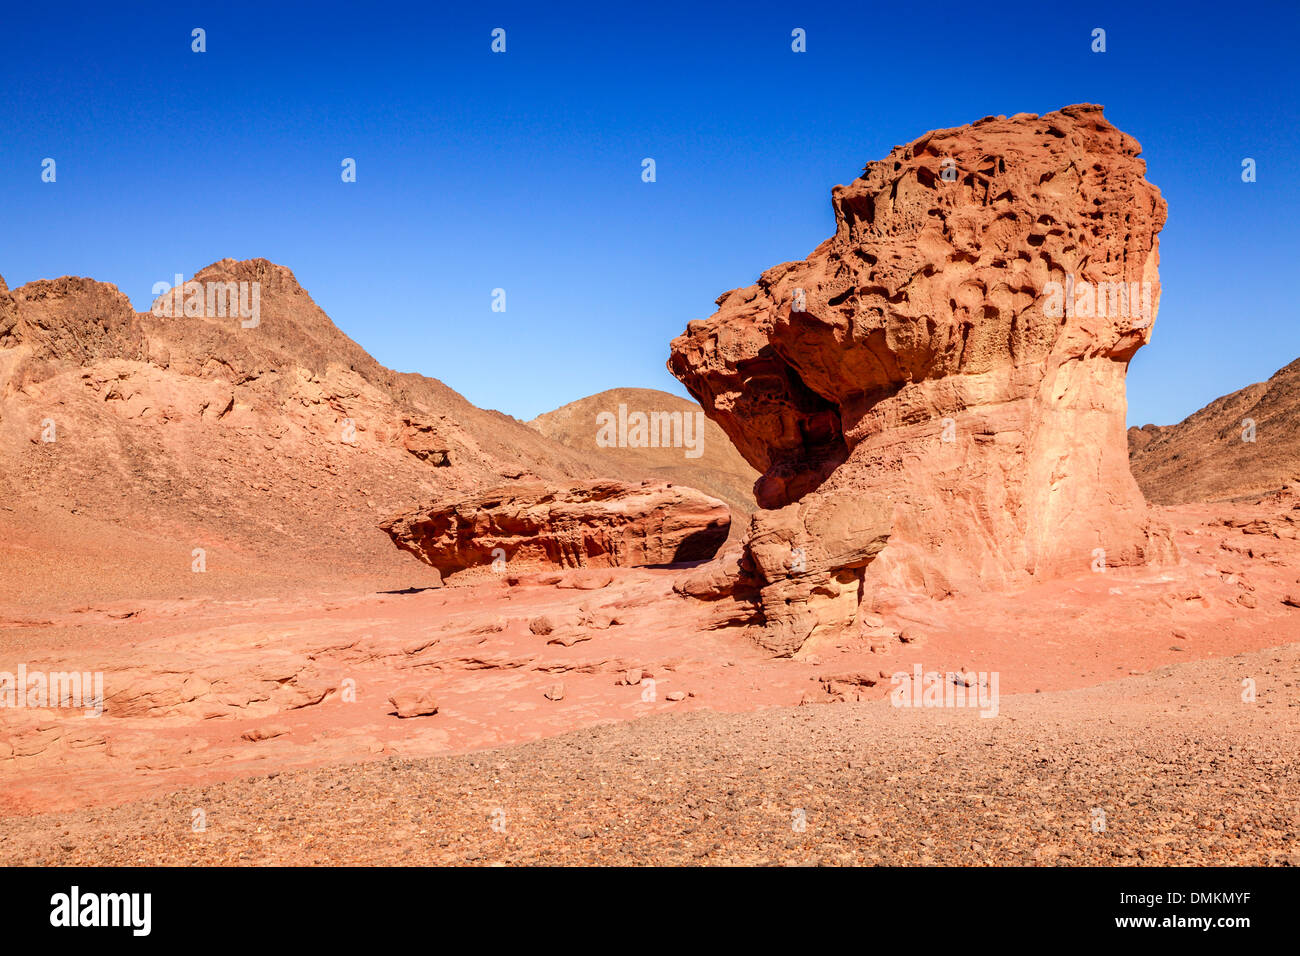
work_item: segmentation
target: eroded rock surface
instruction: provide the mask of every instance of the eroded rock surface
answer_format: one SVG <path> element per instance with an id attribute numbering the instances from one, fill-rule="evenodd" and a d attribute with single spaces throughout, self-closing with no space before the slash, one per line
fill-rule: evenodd
<path id="1" fill-rule="evenodd" d="M 1127 463 L 1124 380 L 1128 362 L 1150 336 L 1159 298 L 1157 235 L 1166 218 L 1166 203 L 1145 177 L 1137 141 L 1109 124 L 1098 105 L 1080 104 L 1041 116 L 988 117 L 966 127 L 932 132 L 868 165 L 860 179 L 832 191 L 837 231 L 805 260 L 773 266 L 754 285 L 723 294 L 711 319 L 693 322 L 672 344 L 669 367 L 762 475 L 747 550 L 764 590 L 762 612 L 788 631 L 786 606 L 808 603 L 825 582 L 820 575 L 775 576 L 779 553 L 800 538 L 815 539 L 804 513 L 872 511 L 853 531 L 859 538 L 835 544 L 821 569 L 838 580 L 843 569 L 855 570 L 863 588 L 892 587 L 942 596 L 966 590 L 1008 587 L 1105 562 L 1112 567 L 1173 557 L 1169 532 L 1153 523 Z M 806 622 L 774 643 L 796 645 Z"/>
<path id="2" fill-rule="evenodd" d="M 594 480 L 561 487 L 533 482 L 501 487 L 460 498 L 440 501 L 411 513 L 390 518 L 380 525 L 398 546 L 446 574 L 496 565 L 503 570 L 541 566 L 574 568 L 644 566 L 710 559 L 727 537 L 731 520 L 726 504 L 692 489 L 655 481 L 636 485 L 610 480 Z"/>

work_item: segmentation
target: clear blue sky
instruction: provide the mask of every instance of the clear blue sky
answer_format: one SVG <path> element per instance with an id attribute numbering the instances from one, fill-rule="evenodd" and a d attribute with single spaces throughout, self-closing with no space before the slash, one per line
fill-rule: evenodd
<path id="1" fill-rule="evenodd" d="M 264 257 L 288 266 L 339 326 L 386 365 L 440 378 L 475 402 L 524 418 L 616 385 L 680 390 L 664 368 L 668 343 L 690 319 L 708 316 L 719 293 L 752 282 L 767 266 L 804 256 L 832 231 L 829 192 L 898 143 L 990 114 L 1046 111 L 1080 101 L 1103 103 L 1112 122 L 1136 137 L 1171 210 L 1161 241 L 1164 296 L 1152 344 L 1140 352 L 1129 373 L 1130 423 L 1170 423 L 1300 356 L 1300 317 L 1293 283 L 1300 257 L 1300 18 L 1296 3 L 949 3 L 617 4 L 260 3 L 7 4 L 0 27 L 0 272 L 11 285 L 71 273 L 114 282 L 143 310 L 154 284 L 224 257 Z M 492 28 L 507 29 L 507 53 L 490 52 Z M 1090 52 L 1092 28 L 1107 29 L 1107 53 Z M 42 158 L 57 159 L 57 183 L 40 182 Z M 357 183 L 340 182 L 342 158 L 357 159 Z M 207 30 L 207 53 L 191 53 L 191 28 Z M 790 52 L 792 28 L 807 30 L 807 53 Z M 1255 157 L 1259 181 L 1243 184 L 1240 163 Z M 641 160 L 656 159 L 657 183 L 641 182 Z M 495 287 L 507 289 L 507 312 L 490 311 Z"/>

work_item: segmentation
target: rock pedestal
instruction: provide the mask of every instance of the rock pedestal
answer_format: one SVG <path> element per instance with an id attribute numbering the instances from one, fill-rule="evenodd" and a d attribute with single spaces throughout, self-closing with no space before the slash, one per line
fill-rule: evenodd
<path id="1" fill-rule="evenodd" d="M 860 178 L 831 192 L 837 230 L 806 259 L 772 267 L 752 286 L 723 294 L 711 319 L 693 322 L 672 344 L 669 367 L 758 470 L 758 512 L 746 544 L 746 561 L 760 584 L 763 616 L 780 631 L 790 631 L 788 607 L 815 605 L 822 590 L 842 589 L 825 600 L 847 611 L 845 588 L 897 587 L 941 597 L 963 590 L 1012 587 L 1037 577 L 1173 558 L 1168 532 L 1152 520 L 1127 463 L 1124 384 L 1128 361 L 1150 337 L 1159 300 L 1158 237 L 1167 205 L 1146 178 L 1137 141 L 1109 124 L 1098 105 L 1080 104 L 1041 116 L 989 117 L 965 127 L 932 132 L 868 165 Z M 773 553 L 805 538 L 820 555 L 810 516 L 833 513 L 838 535 L 811 573 L 779 575 Z M 810 616 L 776 644 L 797 645 Z"/>

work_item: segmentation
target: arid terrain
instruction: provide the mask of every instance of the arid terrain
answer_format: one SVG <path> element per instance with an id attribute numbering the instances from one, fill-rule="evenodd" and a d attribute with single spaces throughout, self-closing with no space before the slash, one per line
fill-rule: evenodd
<path id="1" fill-rule="evenodd" d="M 195 285 L 259 283 L 258 323 L 165 306 L 138 313 L 112 284 L 70 276 L 0 291 L 0 696 L 7 672 L 102 679 L 102 714 L 48 700 L 0 705 L 0 861 L 10 864 L 643 864 L 1300 864 L 1300 461 L 1287 424 L 1300 412 L 1287 369 L 1171 427 L 1125 430 L 1124 372 L 1153 334 L 1164 201 L 1145 177 L 1137 143 L 1084 104 L 927 133 L 832 192 L 837 231 L 803 261 L 775 266 L 668 345 L 669 367 L 695 399 L 630 388 L 589 396 L 526 423 L 472 405 L 438 380 L 386 370 L 337 328 L 283 265 L 225 259 L 194 274 Z M 1075 282 L 1153 288 L 1148 314 L 1053 313 L 1044 290 L 1067 275 Z M 1257 420 L 1258 442 L 1241 442 L 1241 418 Z M 959 178 L 940 175 L 942 158 L 956 156 Z"/>
<path id="2" fill-rule="evenodd" d="M 1300 472 L 1300 443 L 1296 439 L 1300 423 L 1300 359 L 1277 371 L 1272 377 L 1220 398 L 1176 425 L 1133 427 L 1128 432 L 1133 473 L 1148 500 L 1163 504 L 1248 497 L 1280 487 Z"/>
<path id="3" fill-rule="evenodd" d="M 1295 645 L 1218 660 L 1182 664 L 1080 690 L 1006 697 L 1000 719 L 984 721 L 972 713 L 903 710 L 863 703 L 731 713 L 664 714 L 577 730 L 529 744 L 420 760 L 394 756 L 343 767 L 263 774 L 115 807 L 0 820 L 0 848 L 7 863 L 133 865 L 161 860 L 186 865 L 572 865 L 576 864 L 889 865 L 1300 865 L 1295 703 L 1286 699 L 1300 671 Z M 1236 696 L 1237 679 L 1247 673 L 1271 689 L 1247 709 Z M 206 831 L 193 832 L 194 811 L 203 812 Z"/>
<path id="4" fill-rule="evenodd" d="M 734 629 L 705 630 L 670 591 L 671 570 L 613 569 L 588 591 L 538 577 L 389 595 L 357 583 L 280 598 L 241 599 L 234 593 L 68 609 L 34 622 L 6 612 L 4 646 L 36 667 L 60 661 L 106 671 L 106 716 L 16 710 L 5 714 L 5 774 L 0 855 L 8 863 L 271 862 L 414 862 L 1300 863 L 1295 735 L 1300 731 L 1300 608 L 1288 603 L 1300 586 L 1295 502 L 1289 498 L 1230 511 L 1204 506 L 1169 510 L 1186 563 L 1175 569 L 1092 571 L 1014 594 L 879 608 L 903 633 L 891 640 L 856 634 L 791 659 L 773 659 Z M 890 707 L 891 674 L 923 669 L 1000 673 L 999 712 Z M 583 606 L 621 621 L 604 629 L 573 627 L 570 647 L 527 629 L 540 616 L 559 620 Z M 435 687 L 440 709 L 434 716 L 400 720 L 388 695 L 410 685 Z M 1106 832 L 1092 832 L 1094 806 L 1106 814 Z M 346 678 L 356 681 L 356 703 L 342 701 Z M 193 832 L 193 810 L 205 812 L 205 832 Z M 803 808 L 807 830 L 792 829 L 792 813 Z M 491 829 L 498 808 L 505 813 L 506 833 Z M 655 684 L 627 685 L 629 669 Z"/>

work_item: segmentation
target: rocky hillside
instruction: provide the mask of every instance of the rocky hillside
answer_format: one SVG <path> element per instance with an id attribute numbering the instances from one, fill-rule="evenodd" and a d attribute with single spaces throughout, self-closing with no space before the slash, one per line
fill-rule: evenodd
<path id="1" fill-rule="evenodd" d="M 73 541 L 142 534 L 175 547 L 171 560 L 188 572 L 194 547 L 293 564 L 371 570 L 419 565 L 395 549 L 378 526 L 383 517 L 424 500 L 518 479 L 564 480 L 603 476 L 585 456 L 500 413 L 478 409 L 438 380 L 385 369 L 334 325 L 287 268 L 261 260 L 216 262 L 193 277 L 203 290 L 218 283 L 258 283 L 257 322 L 186 307 L 184 289 L 162 296 L 150 312 L 137 313 L 116 286 L 84 278 L 43 279 L 11 290 L 0 280 L 0 520 L 11 541 L 26 535 L 45 542 L 56 533 Z"/>
<path id="2" fill-rule="evenodd" d="M 1300 473 L 1300 362 L 1298 358 L 1262 383 L 1256 383 L 1218 399 L 1176 425 L 1132 427 L 1127 433 L 1132 472 L 1148 500 L 1162 505 L 1226 499 L 1278 490 Z"/>

